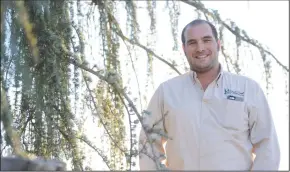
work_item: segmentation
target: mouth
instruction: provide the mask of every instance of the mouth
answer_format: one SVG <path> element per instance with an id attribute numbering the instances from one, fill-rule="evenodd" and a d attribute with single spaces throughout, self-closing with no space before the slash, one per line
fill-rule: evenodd
<path id="1" fill-rule="evenodd" d="M 200 59 L 204 59 L 208 57 L 208 55 L 198 55 L 200 56 L 196 56 L 195 58 Z"/>

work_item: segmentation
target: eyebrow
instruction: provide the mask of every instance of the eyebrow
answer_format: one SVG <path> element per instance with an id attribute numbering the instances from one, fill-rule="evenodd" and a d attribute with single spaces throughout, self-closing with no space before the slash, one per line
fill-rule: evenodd
<path id="1" fill-rule="evenodd" d="M 201 38 L 203 39 L 213 39 L 213 37 L 208 35 L 209 36 L 205 36 Z M 197 40 L 195 39 L 190 39 L 186 42 L 189 43 Z"/>
<path id="2" fill-rule="evenodd" d="M 213 39 L 213 37 L 211 36 L 204 36 L 203 39 Z"/>

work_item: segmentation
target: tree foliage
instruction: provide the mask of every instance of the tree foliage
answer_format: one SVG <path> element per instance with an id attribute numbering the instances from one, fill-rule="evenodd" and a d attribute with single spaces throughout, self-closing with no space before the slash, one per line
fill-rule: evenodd
<path id="1" fill-rule="evenodd" d="M 146 95 L 149 85 L 153 85 L 154 66 L 152 62 L 157 61 L 178 75 L 187 70 L 186 66 L 178 65 L 176 61 L 165 58 L 156 51 L 157 32 L 156 7 L 158 1 L 144 1 L 143 3 L 131 0 L 121 1 L 104 0 L 80 1 L 65 0 L 53 1 L 28 1 L 1 1 L 1 118 L 4 129 L 1 133 L 1 142 L 5 143 L 1 148 L 1 152 L 11 153 L 26 156 L 32 154 L 48 158 L 56 158 L 70 160 L 73 170 L 88 170 L 93 168 L 88 163 L 88 153 L 84 147 L 90 147 L 89 151 L 95 151 L 110 170 L 130 170 L 136 165 L 137 149 L 137 133 L 136 128 L 139 122 L 143 125 L 142 121 L 144 117 L 143 109 L 147 99 Z M 165 7 L 168 11 L 171 35 L 173 44 L 172 50 L 178 52 L 179 41 L 178 18 L 181 13 L 180 7 L 181 3 L 191 6 L 200 18 L 204 18 L 214 23 L 218 28 L 221 41 L 226 42 L 224 35 L 229 34 L 235 38 L 231 44 L 235 44 L 234 53 L 227 53 L 231 50 L 224 43 L 221 50 L 228 72 L 241 73 L 240 58 L 241 50 L 256 48 L 260 53 L 262 62 L 266 76 L 265 80 L 269 86 L 271 75 L 271 61 L 277 63 L 287 74 L 290 70 L 284 65 L 261 43 L 248 35 L 245 31 L 230 20 L 223 20 L 217 11 L 206 8 L 200 1 L 181 1 L 167 0 Z M 139 4 L 144 5 L 150 20 L 149 31 L 147 37 L 147 42 L 141 41 L 141 33 L 139 13 L 141 8 Z M 88 129 L 102 133 L 98 140 L 100 144 L 95 144 L 85 130 L 87 126 L 86 117 L 97 121 Z M 138 72 L 140 67 L 146 69 L 145 91 L 141 91 L 140 76 Z M 125 83 L 125 77 L 135 78 L 138 88 L 133 88 L 130 83 Z M 145 53 L 147 57 L 145 65 L 137 65 L 141 59 L 140 52 Z M 121 23 L 120 12 L 126 13 L 126 23 Z M 132 89 L 137 89 L 135 98 L 130 93 Z M 124 68 L 133 69 L 130 74 L 124 72 Z M 125 66 L 120 65 L 125 61 Z"/>

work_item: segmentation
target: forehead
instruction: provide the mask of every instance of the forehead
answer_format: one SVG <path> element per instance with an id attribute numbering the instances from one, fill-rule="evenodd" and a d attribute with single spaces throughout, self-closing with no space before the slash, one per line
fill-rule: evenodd
<path id="1" fill-rule="evenodd" d="M 185 32 L 185 38 L 186 40 L 193 39 L 200 39 L 204 37 L 205 36 L 210 36 L 214 37 L 211 27 L 206 23 L 200 23 L 202 24 L 191 25 L 193 26 L 188 26 Z"/>

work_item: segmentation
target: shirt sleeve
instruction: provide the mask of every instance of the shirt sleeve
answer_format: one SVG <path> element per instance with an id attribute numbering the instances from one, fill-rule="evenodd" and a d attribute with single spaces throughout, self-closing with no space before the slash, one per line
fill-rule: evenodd
<path id="1" fill-rule="evenodd" d="M 149 134 L 149 140 L 147 137 L 145 133 L 144 128 L 143 129 L 141 125 L 141 129 L 139 139 L 139 151 L 141 151 L 139 155 L 139 164 L 140 170 L 158 170 L 157 166 L 155 165 L 161 165 L 161 161 L 165 159 L 165 151 L 163 147 L 163 144 L 168 140 L 164 137 L 154 133 L 155 134 Z M 157 90 L 156 90 L 149 103 L 147 110 L 148 114 L 144 114 L 143 116 L 143 120 L 142 120 L 145 125 L 147 129 L 153 129 L 154 131 L 158 131 L 158 129 L 160 133 L 165 133 L 166 135 L 165 122 L 164 123 L 165 118 L 163 108 L 163 94 L 162 85 L 160 85 Z M 156 140 L 151 144 L 148 142 L 153 139 Z M 156 161 L 153 160 L 154 157 L 156 157 Z"/>
<path id="2" fill-rule="evenodd" d="M 254 102 L 250 109 L 250 138 L 254 149 L 254 153 L 256 156 L 253 163 L 252 170 L 271 170 L 276 171 L 279 169 L 280 157 L 280 150 L 276 132 L 270 109 L 264 93 L 260 86 L 257 84 L 256 94 L 253 98 Z"/>

